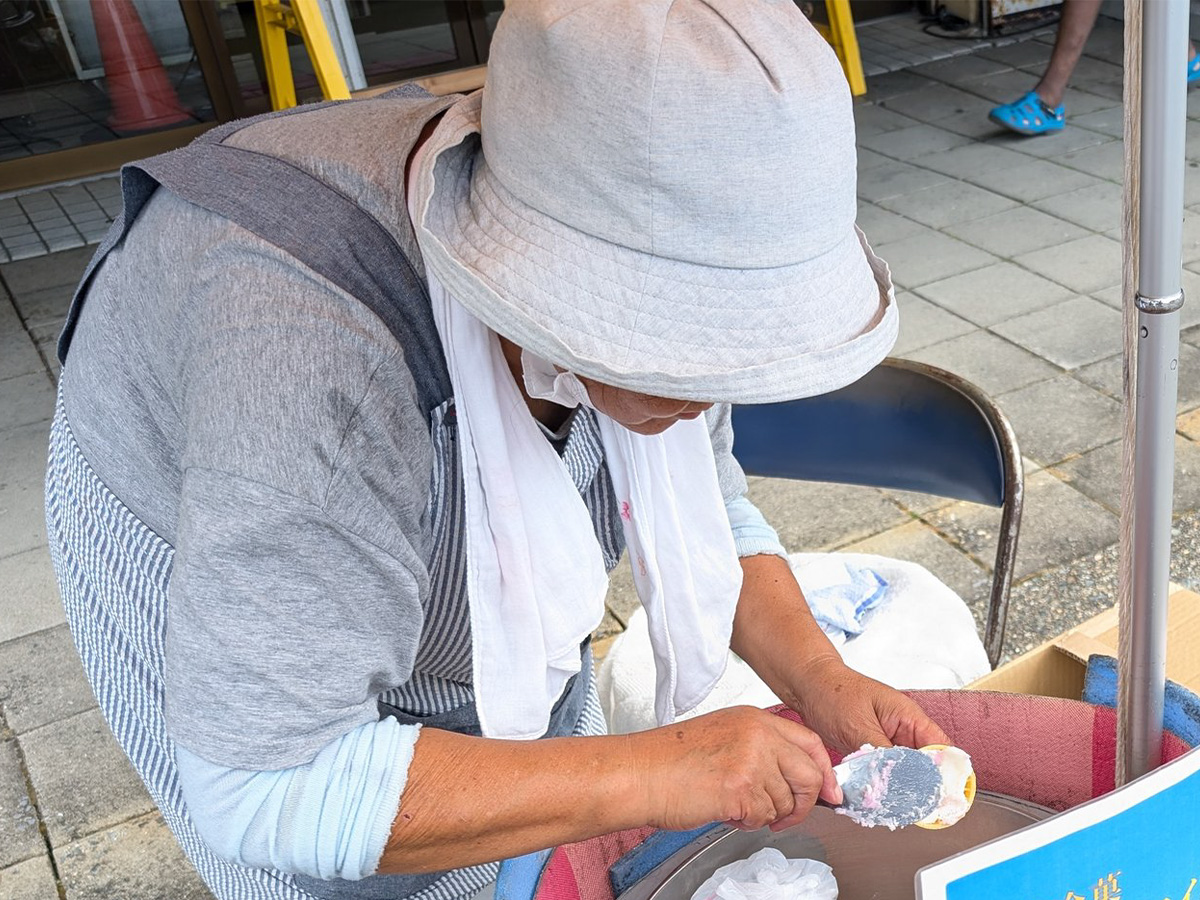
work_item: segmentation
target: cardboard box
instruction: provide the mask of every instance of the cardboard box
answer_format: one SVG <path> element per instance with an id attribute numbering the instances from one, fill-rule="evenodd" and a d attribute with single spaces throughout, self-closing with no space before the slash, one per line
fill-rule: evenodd
<path id="1" fill-rule="evenodd" d="M 1116 608 L 1110 608 L 1008 663 L 968 685 L 971 689 L 1021 693 L 1072 699 L 1081 697 L 1086 661 L 1091 654 L 1117 655 L 1118 616 Z M 1173 585 L 1169 599 L 1167 665 L 1168 678 L 1200 694 L 1200 594 Z"/>

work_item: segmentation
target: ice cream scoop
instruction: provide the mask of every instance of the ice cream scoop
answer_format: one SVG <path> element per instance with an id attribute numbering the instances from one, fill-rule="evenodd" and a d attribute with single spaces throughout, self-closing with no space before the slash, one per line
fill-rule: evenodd
<path id="1" fill-rule="evenodd" d="M 846 757 L 833 771 L 843 793 L 843 802 L 839 805 L 828 804 L 836 811 L 867 827 L 882 825 L 892 829 L 918 823 L 934 815 L 942 795 L 942 776 L 934 759 L 927 753 L 906 747 L 873 748 L 868 745 Z"/>

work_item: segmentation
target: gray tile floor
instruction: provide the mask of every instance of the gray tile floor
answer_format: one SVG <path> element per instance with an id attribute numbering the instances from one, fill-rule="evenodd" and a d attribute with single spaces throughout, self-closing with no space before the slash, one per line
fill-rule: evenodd
<path id="1" fill-rule="evenodd" d="M 857 23 L 855 28 L 865 75 L 869 77 L 969 55 L 981 49 L 1002 46 L 1033 38 L 1054 36 L 1054 24 L 1032 26 L 1019 34 L 975 38 L 939 30 L 933 24 L 924 22 L 915 10 Z M 951 67 L 959 75 L 982 68 L 990 73 L 993 63 L 976 61 Z"/>
<path id="2" fill-rule="evenodd" d="M 860 146 L 860 222 L 895 273 L 903 315 L 897 353 L 953 369 L 988 390 L 1012 419 L 1026 457 L 1027 501 L 1006 651 L 1011 657 L 1112 603 L 1116 555 L 1120 360 L 1118 320 L 1120 143 L 1112 124 L 1120 119 L 1120 24 L 1102 19 L 1089 44 L 1087 62 L 1066 101 L 1069 129 L 1059 136 L 1026 140 L 997 132 L 985 118 L 991 103 L 1028 91 L 1050 51 L 1042 38 L 871 77 L 868 95 L 856 104 Z M 91 248 L 79 246 L 0 265 L 0 900 L 198 898 L 206 896 L 105 730 L 72 648 L 47 557 L 40 499 L 54 378 L 53 340 Z M 912 494 L 755 479 L 750 491 L 793 549 L 862 549 L 920 561 L 954 587 L 982 617 L 999 517 L 992 508 Z M 1200 587 L 1200 302 L 1185 306 L 1177 443 L 1174 579 Z M 1200 180 L 1189 167 L 1185 236 L 1185 287 L 1200 297 Z M 600 638 L 618 632 L 633 608 L 627 573 L 617 574 Z M 93 203 L 108 216 L 114 212 L 112 189 L 97 181 L 54 198 L 58 210 Z M 1200 165 L 1200 91 L 1189 95 L 1188 160 Z"/>
<path id="3" fill-rule="evenodd" d="M 0 197 L 0 263 L 30 258 L 99 242 L 112 219 L 120 210 L 120 192 L 118 179 L 112 175 L 57 187 Z"/>

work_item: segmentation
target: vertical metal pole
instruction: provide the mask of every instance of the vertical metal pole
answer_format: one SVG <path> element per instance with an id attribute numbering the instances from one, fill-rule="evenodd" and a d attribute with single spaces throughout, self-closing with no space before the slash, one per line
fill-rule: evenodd
<path id="1" fill-rule="evenodd" d="M 1166 640 L 1174 461 L 1174 440 L 1181 291 L 1182 216 L 1186 110 L 1186 69 L 1189 10 L 1188 0 L 1152 0 L 1144 4 L 1140 228 L 1141 238 L 1138 295 L 1138 332 L 1132 602 L 1127 678 L 1122 709 L 1126 777 L 1132 780 L 1160 764 L 1166 667 Z"/>

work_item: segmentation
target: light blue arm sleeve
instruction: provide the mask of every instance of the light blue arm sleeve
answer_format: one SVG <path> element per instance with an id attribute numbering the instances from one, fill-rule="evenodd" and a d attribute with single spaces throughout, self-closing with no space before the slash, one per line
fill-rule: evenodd
<path id="1" fill-rule="evenodd" d="M 718 479 L 739 557 L 767 554 L 777 555 L 787 560 L 787 555 L 775 530 L 770 526 L 755 505 L 745 497 L 747 483 L 744 473 L 733 454 L 734 434 L 732 427 L 731 405 L 727 404 L 714 404 L 705 414 L 713 450 Z"/>
<path id="2" fill-rule="evenodd" d="M 760 510 L 743 495 L 726 501 L 726 509 L 739 558 L 762 554 L 773 554 L 787 560 L 788 556 L 775 530 L 767 523 Z"/>
<path id="3" fill-rule="evenodd" d="M 324 879 L 358 880 L 376 872 L 399 806 L 420 726 L 404 725 L 389 717 L 363 725 L 331 742 L 309 763 L 283 770 L 253 771 L 212 764 L 176 744 L 175 753 L 181 787 L 192 820 L 207 845 L 220 857 L 247 867 L 267 868 Z"/>

